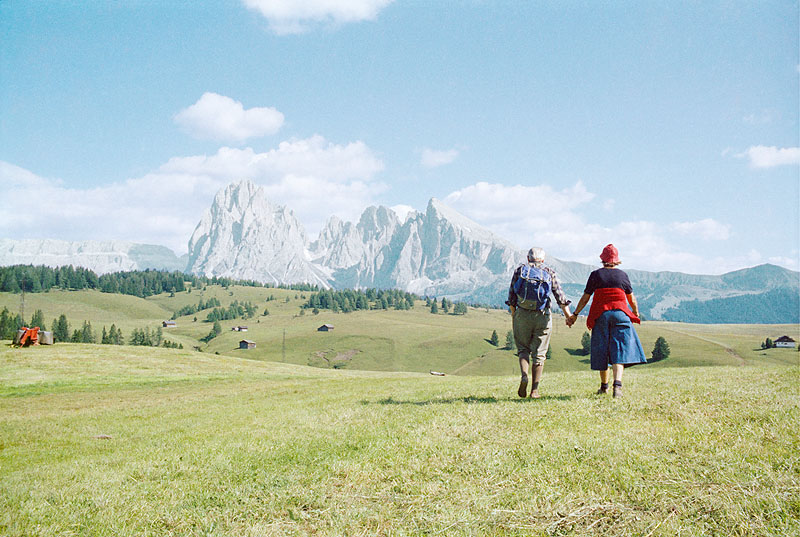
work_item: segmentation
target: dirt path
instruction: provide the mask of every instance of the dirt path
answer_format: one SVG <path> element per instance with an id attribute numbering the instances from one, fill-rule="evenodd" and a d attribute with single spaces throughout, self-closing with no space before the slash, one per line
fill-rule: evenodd
<path id="1" fill-rule="evenodd" d="M 453 375 L 457 374 L 469 366 L 479 361 L 484 358 L 485 358 L 486 354 L 483 354 L 463 364 L 451 372 L 450 374 Z"/>
<path id="2" fill-rule="evenodd" d="M 746 365 L 745 359 L 741 356 L 732 348 L 728 346 L 723 343 L 707 338 L 697 335 L 674 329 L 675 328 L 663 328 L 666 330 L 670 331 L 717 345 L 721 347 L 733 358 L 738 361 L 738 365 L 741 366 Z"/>

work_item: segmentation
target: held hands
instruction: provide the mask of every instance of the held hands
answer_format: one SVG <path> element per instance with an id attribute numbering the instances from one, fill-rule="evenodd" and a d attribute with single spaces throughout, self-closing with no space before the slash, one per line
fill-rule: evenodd
<path id="1" fill-rule="evenodd" d="M 565 316 L 565 321 L 567 326 L 570 327 L 576 322 L 577 318 L 577 314 L 573 314 Z"/>

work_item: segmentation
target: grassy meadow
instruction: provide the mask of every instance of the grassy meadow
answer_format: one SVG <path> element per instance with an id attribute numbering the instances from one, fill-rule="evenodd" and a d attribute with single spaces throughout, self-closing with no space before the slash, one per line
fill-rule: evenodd
<path id="1" fill-rule="evenodd" d="M 205 290 L 139 299 L 88 291 L 26 294 L 26 315 L 42 308 L 48 321 L 64 312 L 75 329 L 88 319 L 97 332 L 115 322 L 127 337 L 134 328 L 154 327 L 178 308 L 216 295 L 224 306 L 234 299 L 251 301 L 270 315 L 223 322 L 224 333 L 207 344 L 198 342 L 211 328 L 203 313 L 182 318 L 163 337 L 184 343 L 184 350 L 66 343 L 18 350 L 0 342 L 0 536 L 91 536 L 494 535 L 786 536 L 800 533 L 800 352 L 786 349 L 760 350 L 760 341 L 786 334 L 800 340 L 800 326 L 716 325 L 646 322 L 638 330 L 648 354 L 657 336 L 665 336 L 673 352 L 668 360 L 626 370 L 624 399 L 593 395 L 598 381 L 579 352 L 582 325 L 567 329 L 556 316 L 552 358 L 546 366 L 539 400 L 520 400 L 516 394 L 518 375 L 514 354 L 487 343 L 493 329 L 503 342 L 512 322 L 504 311 L 471 309 L 466 316 L 431 315 L 421 302 L 411 311 L 299 314 L 305 293 L 274 289 L 209 287 Z M 20 295 L 0 294 L 0 305 L 18 312 Z M 236 348 L 243 337 L 255 341 L 258 348 L 246 351 Z M 323 322 L 335 325 L 333 333 L 315 331 Z M 231 332 L 229 327 L 245 324 L 248 333 Z M 429 376 L 429 370 L 447 372 L 445 377 Z"/>
<path id="2" fill-rule="evenodd" d="M 518 370 L 513 350 L 504 348 L 506 335 L 511 328 L 511 318 L 505 310 L 470 309 L 467 315 L 431 314 L 422 301 L 409 311 L 382 310 L 335 313 L 324 310 L 317 315 L 300 307 L 311 293 L 269 288 L 207 286 L 205 290 L 195 289 L 190 293 L 163 294 L 145 299 L 96 291 L 56 291 L 26 295 L 26 318 L 40 308 L 48 325 L 63 312 L 67 316 L 73 329 L 80 327 L 84 320 L 90 321 L 99 338 L 102 328 L 116 324 L 127 339 L 134 329 L 148 328 L 153 331 L 179 308 L 216 297 L 225 308 L 234 300 L 252 302 L 258 312 L 254 318 L 222 321 L 223 333 L 206 344 L 200 341 L 213 327 L 205 319 L 209 310 L 178 318 L 177 327 L 163 330 L 164 338 L 206 352 L 265 361 L 281 362 L 317 367 L 356 370 L 426 372 L 432 370 L 458 375 L 512 375 Z M 652 364 L 650 368 L 774 363 L 796 365 L 800 354 L 786 349 L 761 350 L 760 345 L 765 339 L 789 335 L 800 342 L 800 325 L 699 325 L 652 321 L 641 324 L 637 329 L 648 357 L 658 336 L 664 336 L 672 349 L 669 360 Z M 554 314 L 554 330 L 551 342 L 552 357 L 547 366 L 548 371 L 585 371 L 588 367 L 588 357 L 581 354 L 581 336 L 586 331 L 584 319 L 571 328 L 565 326 L 562 315 Z M 20 295 L 0 293 L 0 305 L 16 313 L 20 307 Z M 238 350 L 241 339 L 256 341 L 256 349 Z M 501 347 L 494 347 L 489 342 L 493 330 L 497 331 Z M 321 324 L 333 324 L 332 332 L 317 332 Z M 233 332 L 230 328 L 246 324 L 248 332 Z"/>

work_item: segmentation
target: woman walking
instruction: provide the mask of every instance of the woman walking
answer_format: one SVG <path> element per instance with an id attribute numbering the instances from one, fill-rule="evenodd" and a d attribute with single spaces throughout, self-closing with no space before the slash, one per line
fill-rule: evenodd
<path id="1" fill-rule="evenodd" d="M 591 340 L 591 369 L 599 371 L 600 377 L 600 388 L 597 393 L 603 394 L 608 392 L 610 375 L 609 366 L 613 372 L 613 397 L 617 398 L 622 397 L 622 379 L 624 367 L 646 362 L 642 345 L 632 323 L 640 323 L 638 307 L 629 278 L 625 272 L 617 268 L 620 263 L 618 251 L 613 244 L 608 244 L 599 255 L 604 267 L 591 272 L 584 293 L 568 323 L 570 327 L 594 294 L 586 326 L 592 331 Z"/>

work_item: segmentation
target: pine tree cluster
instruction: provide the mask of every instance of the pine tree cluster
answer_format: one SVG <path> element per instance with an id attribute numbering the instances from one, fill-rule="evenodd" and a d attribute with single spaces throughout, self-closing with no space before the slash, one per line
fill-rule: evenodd
<path id="1" fill-rule="evenodd" d="M 460 302 L 453 302 L 444 297 L 442 299 L 440 305 L 437 301 L 436 297 L 426 297 L 426 306 L 430 308 L 430 312 L 434 314 L 438 314 L 439 310 L 446 314 L 450 313 L 451 308 L 453 315 L 466 315 L 468 310 L 466 303 Z"/>
<path id="2" fill-rule="evenodd" d="M 369 289 L 365 290 L 346 290 L 334 291 L 330 290 L 322 291 L 312 294 L 301 308 L 319 310 L 326 309 L 336 312 L 340 311 L 346 313 L 358 310 L 385 310 L 391 308 L 398 310 L 408 310 L 414 307 L 414 300 L 419 298 L 415 295 L 398 290 L 386 290 Z"/>
<path id="3" fill-rule="evenodd" d="M 234 300 L 227 308 L 217 307 L 212 310 L 207 316 L 207 322 L 213 322 L 223 320 L 230 320 L 238 318 L 250 318 L 254 316 L 257 310 L 255 305 L 248 301 L 242 302 L 241 303 L 237 300 Z"/>
<path id="4" fill-rule="evenodd" d="M 213 297 L 205 301 L 200 300 L 197 305 L 187 305 L 177 310 L 171 317 L 173 320 L 185 315 L 191 315 L 203 310 L 215 307 L 220 307 L 221 305 L 220 301 L 217 298 Z"/>
<path id="5" fill-rule="evenodd" d="M 130 295 L 142 298 L 168 292 L 174 293 L 187 290 L 187 283 L 194 288 L 201 287 L 206 285 L 264 287 L 261 283 L 250 280 L 238 280 L 222 277 L 207 278 L 203 276 L 189 275 L 176 271 L 171 272 L 155 270 L 117 272 L 99 276 L 92 271 L 82 267 L 65 266 L 54 268 L 44 266 L 15 265 L 0 268 L 0 292 L 18 293 L 22 291 L 36 293 L 56 288 L 73 290 L 96 289 L 104 292 Z M 303 287 L 297 290 L 311 290 L 317 287 L 306 284 L 300 284 L 286 287 Z"/>

